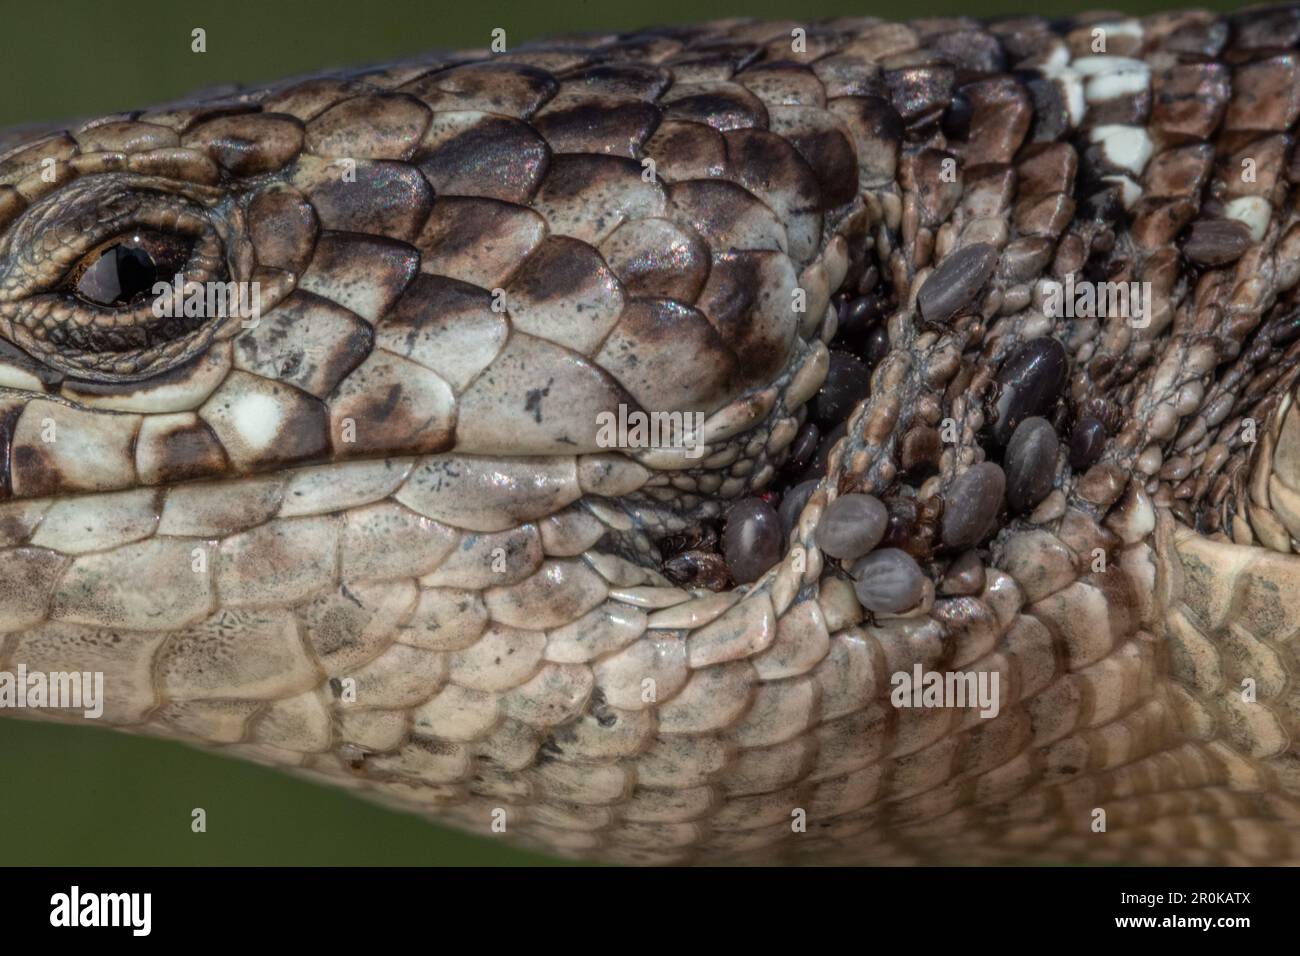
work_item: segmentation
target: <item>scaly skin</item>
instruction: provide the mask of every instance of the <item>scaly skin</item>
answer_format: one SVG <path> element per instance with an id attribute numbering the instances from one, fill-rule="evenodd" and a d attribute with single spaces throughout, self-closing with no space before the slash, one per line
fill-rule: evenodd
<path id="1" fill-rule="evenodd" d="M 1028 862 L 1254 863 L 1300 861 L 1297 668 L 1300 434 L 1292 324 L 1300 266 L 1290 145 L 1300 107 L 1300 13 L 1280 8 L 1221 19 L 1200 12 L 1127 19 L 719 24 L 441 56 L 105 118 L 65 131 L 0 135 L 0 519 L 0 669 L 104 671 L 107 723 L 289 768 L 462 827 L 560 853 L 621 862 Z M 942 501 L 959 475 L 985 457 L 997 370 L 1020 342 L 1050 334 L 1069 352 L 1064 417 L 1089 408 L 1111 425 L 1099 462 L 1075 470 L 1061 451 L 1052 492 L 1030 515 L 1000 514 L 974 565 L 950 574 L 953 551 L 919 546 L 930 582 L 918 607 L 902 615 L 865 616 L 845 573 L 812 540 L 825 505 L 848 490 Z M 682 591 L 660 576 L 655 541 L 772 482 L 825 373 L 838 289 L 886 294 L 891 345 L 778 565 L 753 585 L 716 593 Z M 263 317 L 254 329 L 234 319 L 161 327 L 140 307 L 94 307 L 59 285 L 100 243 L 148 225 L 194 242 L 187 275 L 259 282 Z M 1153 284 L 1150 322 L 1045 317 L 1040 280 L 1069 274 Z M 704 412 L 707 454 L 601 447 L 597 415 L 619 406 Z M 891 674 L 924 668 L 998 673 L 1000 713 L 892 707 Z M 998 264 L 968 309 L 921 319 L 916 293 L 956 249 L 992 247 Z M 936 446 L 923 480 L 908 456 Z M 946 418 L 956 440 L 930 441 Z"/>

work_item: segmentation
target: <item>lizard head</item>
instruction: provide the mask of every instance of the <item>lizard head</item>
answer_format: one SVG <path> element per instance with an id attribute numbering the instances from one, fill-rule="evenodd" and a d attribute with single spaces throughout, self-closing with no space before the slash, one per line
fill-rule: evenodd
<path id="1" fill-rule="evenodd" d="M 948 96 L 930 73 L 904 70 L 888 88 L 840 98 L 830 111 L 798 105 L 809 72 L 798 64 L 757 64 L 740 82 L 669 81 L 665 68 L 633 63 L 556 71 L 547 61 L 418 63 L 107 117 L 14 143 L 0 159 L 0 412 L 8 553 L 37 584 L 14 589 L 11 630 L 49 623 L 176 632 L 243 608 L 281 612 L 346 591 L 348 582 L 390 578 L 504 591 L 494 620 L 513 629 L 595 611 L 612 587 L 665 589 L 645 601 L 680 602 L 697 586 L 741 596 L 776 585 L 781 606 L 822 576 L 816 536 L 823 511 L 835 495 L 867 494 L 881 546 L 873 612 L 927 615 L 940 573 L 1006 522 L 1006 475 L 991 462 L 967 469 L 980 443 L 999 459 L 1022 419 L 1038 417 L 1038 441 L 1021 441 L 1010 495 L 1023 513 L 1053 488 L 1068 362 L 1058 339 L 1017 327 L 972 361 L 1009 278 L 984 206 L 996 206 L 997 177 L 962 183 L 943 174 L 944 156 L 975 163 L 1013 149 L 989 135 L 989 117 L 1012 106 L 1020 128 L 1029 103 L 1007 80 Z M 1031 158 L 1038 175 L 1073 178 L 1073 165 L 1052 153 Z M 826 572 L 840 584 L 862 577 L 840 553 Z M 1082 468 L 1099 457 L 1104 435 L 1083 452 Z M 916 272 L 932 251 L 943 261 Z"/>
<path id="2" fill-rule="evenodd" d="M 721 587 L 726 604 L 792 554 L 783 589 L 816 579 L 791 520 L 755 561 L 700 579 L 663 565 L 736 501 L 806 476 L 788 463 L 797 437 L 809 445 L 806 406 L 822 386 L 845 289 L 864 275 L 866 252 L 848 253 L 870 222 L 855 185 L 860 173 L 888 183 L 894 154 L 883 140 L 859 170 L 853 140 L 889 129 L 883 102 L 838 125 L 812 111 L 771 105 L 783 135 L 767 130 L 769 106 L 741 85 L 682 84 L 663 106 L 612 110 L 633 138 L 620 149 L 595 149 L 591 89 L 659 94 L 664 70 L 630 64 L 559 80 L 532 64 L 496 62 L 399 67 L 336 80 L 312 80 L 93 120 L 67 129 L 9 136 L 0 164 L 0 554 L 0 624 L 25 660 L 47 660 L 71 643 L 111 673 L 109 719 L 127 725 L 157 718 L 178 734 L 244 742 L 248 715 L 287 697 L 318 715 L 332 707 L 341 680 L 369 668 L 373 712 L 428 699 L 449 682 L 478 691 L 552 670 L 537 642 L 561 632 L 556 662 L 608 656 L 639 632 L 654 609 L 693 598 L 675 583 Z M 666 694 L 686 679 L 685 632 L 665 627 L 651 651 Z M 517 675 L 480 674 L 472 646 L 523 648 Z M 631 675 L 611 666 L 594 692 L 607 702 L 632 703 Z M 346 747 L 369 753 L 392 749 L 344 733 Z M 452 654 L 475 672 L 458 682 L 447 676 Z M 259 742 L 295 754 L 303 742 Z M 126 640 L 130 652 L 94 651 Z"/>

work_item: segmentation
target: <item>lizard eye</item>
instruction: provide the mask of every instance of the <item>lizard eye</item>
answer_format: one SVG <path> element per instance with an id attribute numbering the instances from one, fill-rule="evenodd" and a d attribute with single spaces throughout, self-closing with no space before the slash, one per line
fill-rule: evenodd
<path id="1" fill-rule="evenodd" d="M 231 328 L 230 314 L 214 293 L 238 285 L 228 250 L 229 224 L 210 206 L 187 195 L 139 187 L 113 177 L 91 177 L 50 196 L 26 211 L 0 240 L 0 335 L 49 367 L 82 379 L 119 382 L 145 379 L 174 368 L 201 353 L 216 336 Z"/>
<path id="2" fill-rule="evenodd" d="M 140 231 L 110 240 L 84 256 L 71 271 L 62 288 L 91 303 L 107 306 L 125 306 L 150 295 L 157 282 L 171 283 L 174 276 L 181 273 L 188 259 L 193 243 L 183 238 L 155 231 Z"/>

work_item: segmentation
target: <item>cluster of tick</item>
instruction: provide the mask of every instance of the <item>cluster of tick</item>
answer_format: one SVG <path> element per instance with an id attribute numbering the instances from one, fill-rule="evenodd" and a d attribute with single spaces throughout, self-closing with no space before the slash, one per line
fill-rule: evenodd
<path id="1" fill-rule="evenodd" d="M 926 566 L 940 560 L 951 575 L 972 562 L 968 552 L 992 538 L 1008 517 L 1030 514 L 1055 487 L 1063 435 L 1070 469 L 1079 473 L 1098 461 L 1116 424 L 1106 408 L 1066 400 L 1070 366 L 1063 345 L 1051 336 L 1024 341 L 1002 363 L 985 407 L 986 426 L 979 437 L 985 460 L 963 471 L 940 496 L 919 498 L 912 489 L 937 472 L 941 450 L 937 438 L 921 453 L 905 448 L 901 477 L 907 482 L 881 497 L 857 493 L 840 494 L 823 512 L 815 536 L 816 546 L 846 570 L 865 609 L 875 613 L 902 613 L 916 606 L 925 594 Z M 718 521 L 703 523 L 660 541 L 663 574 L 678 585 L 718 590 L 755 581 L 782 559 L 803 508 L 826 474 L 831 449 L 844 435 L 855 407 L 870 396 L 872 370 L 891 350 L 886 319 L 893 305 L 872 276 L 857 285 L 875 291 L 837 295 L 839 321 L 823 385 L 812 401 L 777 481 L 763 491 L 736 501 Z"/>
<path id="2" fill-rule="evenodd" d="M 884 321 L 889 302 L 879 291 L 856 295 L 842 291 L 837 297 L 838 319 L 837 336 L 831 344 L 827 376 L 809 405 L 807 419 L 797 433 L 780 474 L 768 489 L 736 501 L 719 521 L 708 521 L 659 541 L 665 577 L 682 586 L 718 590 L 755 581 L 780 560 L 787 547 L 801 512 L 826 472 L 831 449 L 846 434 L 848 421 L 855 407 L 869 395 L 872 370 L 891 348 Z M 874 285 L 874 277 L 864 277 L 858 288 Z"/>

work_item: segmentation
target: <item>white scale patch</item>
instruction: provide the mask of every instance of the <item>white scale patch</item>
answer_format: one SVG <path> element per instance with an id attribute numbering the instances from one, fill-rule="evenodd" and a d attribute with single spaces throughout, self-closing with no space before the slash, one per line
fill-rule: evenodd
<path id="1" fill-rule="evenodd" d="M 250 393 L 231 400 L 230 419 L 238 433 L 253 451 L 260 453 L 269 450 L 280 431 L 283 420 L 283 407 L 272 397 L 264 394 Z"/>
<path id="2" fill-rule="evenodd" d="M 1086 98 L 1089 103 L 1098 103 L 1121 97 L 1132 97 L 1147 92 L 1150 82 L 1150 69 L 1143 61 L 1124 57 L 1092 56 L 1078 59 L 1074 62 L 1073 69 L 1086 78 Z"/>
<path id="3" fill-rule="evenodd" d="M 1263 239 L 1271 218 L 1271 207 L 1267 200 L 1258 196 L 1247 196 L 1233 199 L 1224 206 L 1224 217 L 1242 222 L 1249 230 L 1253 241 L 1258 242 Z"/>
<path id="4" fill-rule="evenodd" d="M 1039 68 L 1040 73 L 1057 84 L 1063 96 L 1071 125 L 1077 129 L 1085 120 L 1089 104 L 1099 104 L 1121 97 L 1137 96 L 1148 91 L 1150 86 L 1150 68 L 1144 61 L 1130 57 L 1110 55 L 1090 55 L 1071 60 L 1068 48 L 1062 45 L 1055 48 Z M 1120 187 L 1122 204 L 1130 209 L 1142 198 L 1142 188 L 1137 180 L 1153 154 L 1155 146 L 1144 126 L 1105 123 L 1090 131 L 1090 140 L 1100 146 L 1108 162 L 1133 174 L 1106 176 L 1104 180 Z M 1127 37 L 1141 40 L 1142 27 L 1134 21 L 1115 21 L 1097 25 L 1109 37 Z"/>
<path id="5" fill-rule="evenodd" d="M 1127 125 L 1112 124 L 1096 127 L 1091 132 L 1090 140 L 1100 145 L 1107 160 L 1112 164 L 1129 171 L 1135 175 L 1140 175 L 1154 151 L 1153 143 L 1145 128 Z"/>

